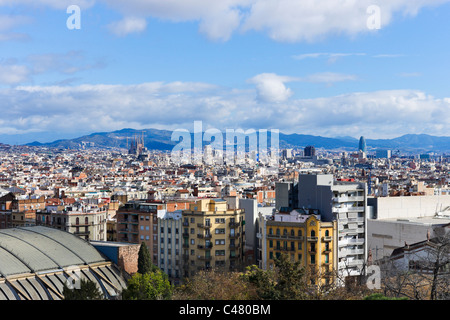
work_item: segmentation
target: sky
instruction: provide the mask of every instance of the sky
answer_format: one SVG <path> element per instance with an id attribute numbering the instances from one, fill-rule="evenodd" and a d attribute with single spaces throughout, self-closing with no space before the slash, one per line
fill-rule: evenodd
<path id="1" fill-rule="evenodd" d="M 450 137 L 450 0 L 163 0 L 0 0 L 0 142 L 18 144 L 34 141 L 47 142 L 97 132 L 113 131 L 128 128 L 186 129 L 192 131 L 195 121 L 201 121 L 204 129 L 277 129 L 281 132 L 318 135 L 329 137 L 349 136 L 370 139 L 392 138 L 407 134 L 426 134 Z"/>

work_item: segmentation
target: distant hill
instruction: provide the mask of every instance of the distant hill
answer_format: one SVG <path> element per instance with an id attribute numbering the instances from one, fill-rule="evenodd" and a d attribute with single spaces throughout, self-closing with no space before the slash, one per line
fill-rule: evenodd
<path id="1" fill-rule="evenodd" d="M 104 148 L 125 148 L 129 147 L 133 138 L 142 136 L 146 147 L 151 150 L 159 150 L 170 151 L 179 142 L 171 141 L 172 131 L 165 130 L 151 129 L 137 130 L 129 128 L 125 128 L 117 131 L 109 132 L 98 132 L 72 139 L 57 140 L 49 143 L 41 143 L 37 141 L 26 144 L 32 146 L 41 146 L 76 149 L 83 146 L 90 147 L 90 146 Z M 391 139 L 366 139 L 367 146 L 368 150 L 385 149 L 419 152 L 450 152 L 450 137 L 441 137 L 422 134 L 409 134 Z M 357 150 L 358 144 L 358 139 L 346 136 L 333 138 L 309 135 L 297 134 L 289 134 L 279 133 L 279 144 L 280 148 L 302 148 L 308 145 L 312 145 L 316 148 L 352 150 Z M 191 141 L 193 141 L 193 135 L 191 132 Z M 267 135 L 270 137 L 270 130 Z"/>

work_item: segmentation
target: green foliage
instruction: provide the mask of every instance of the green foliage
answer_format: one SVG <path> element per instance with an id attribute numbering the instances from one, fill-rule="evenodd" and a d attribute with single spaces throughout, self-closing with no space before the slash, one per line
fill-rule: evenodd
<path id="1" fill-rule="evenodd" d="M 364 300 L 408 300 L 408 298 L 404 297 L 397 298 L 395 297 L 387 297 L 380 293 L 375 293 L 364 297 Z"/>
<path id="2" fill-rule="evenodd" d="M 255 299 L 256 295 L 252 289 L 252 286 L 242 277 L 240 273 L 232 272 L 223 272 L 213 269 L 206 271 L 201 271 L 191 278 L 186 280 L 184 284 L 175 289 L 174 298 L 176 300 L 242 300 Z"/>
<path id="3" fill-rule="evenodd" d="M 64 283 L 63 294 L 65 300 L 101 300 L 104 298 L 102 293 L 100 291 L 97 286 L 93 281 L 86 279 L 81 279 L 79 285 L 80 285 L 78 289 L 76 288 L 71 289 Z"/>
<path id="4" fill-rule="evenodd" d="M 261 270 L 255 265 L 248 267 L 246 272 L 243 277 L 254 286 L 259 299 L 282 300 L 298 300 L 306 298 L 307 287 L 305 271 L 299 262 L 293 262 L 289 261 L 286 255 L 281 255 L 280 258 L 275 260 L 275 270 Z"/>
<path id="5" fill-rule="evenodd" d="M 122 292 L 122 298 L 125 300 L 168 300 L 172 298 L 173 287 L 170 283 L 166 274 L 159 269 L 144 274 L 138 273 L 134 274 L 128 281 L 127 289 Z"/>
<path id="6" fill-rule="evenodd" d="M 150 253 L 147 246 L 146 246 L 145 242 L 142 242 L 138 253 L 138 273 L 143 274 L 156 271 L 158 269 L 157 267 L 153 265 Z"/>
<path id="7" fill-rule="evenodd" d="M 294 262 L 289 261 L 287 255 L 281 255 L 280 258 L 275 260 L 275 266 L 277 270 L 276 289 L 281 300 L 297 300 L 306 298 L 307 285 L 306 281 L 305 270 L 301 265 L 300 261 Z"/>
<path id="8" fill-rule="evenodd" d="M 257 296 L 260 299 L 274 300 L 279 299 L 279 294 L 276 287 L 275 276 L 272 270 L 263 270 L 254 265 L 251 266 L 247 267 L 246 272 L 242 277 L 245 281 L 254 286 Z"/>

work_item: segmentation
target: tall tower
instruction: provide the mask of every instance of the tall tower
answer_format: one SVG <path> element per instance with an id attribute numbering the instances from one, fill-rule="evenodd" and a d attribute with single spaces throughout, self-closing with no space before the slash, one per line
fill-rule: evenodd
<path id="1" fill-rule="evenodd" d="M 366 142 L 364 136 L 361 136 L 359 142 L 359 149 L 357 150 L 364 152 L 365 154 L 367 150 L 366 146 Z"/>
<path id="2" fill-rule="evenodd" d="M 309 157 L 314 157 L 315 155 L 315 148 L 314 146 L 308 145 L 308 146 L 304 148 L 304 156 Z"/>

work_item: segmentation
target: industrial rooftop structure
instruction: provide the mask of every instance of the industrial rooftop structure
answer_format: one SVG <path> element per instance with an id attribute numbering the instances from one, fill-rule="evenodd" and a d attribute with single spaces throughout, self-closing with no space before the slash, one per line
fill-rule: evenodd
<path id="1" fill-rule="evenodd" d="M 4 229 L 0 229 L 0 300 L 59 300 L 64 299 L 63 294 L 64 283 L 70 286 L 82 279 L 88 279 L 94 282 L 107 299 L 116 298 L 127 285 L 116 265 L 106 258 L 87 241 L 67 232 L 52 228 L 39 226 Z"/>

